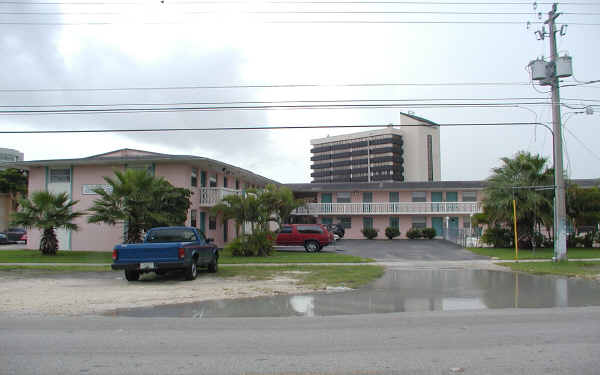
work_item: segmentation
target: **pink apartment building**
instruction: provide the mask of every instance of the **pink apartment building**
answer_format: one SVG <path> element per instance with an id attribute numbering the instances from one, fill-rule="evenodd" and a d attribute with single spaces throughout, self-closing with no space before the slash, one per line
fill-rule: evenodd
<path id="1" fill-rule="evenodd" d="M 307 204 L 294 212 L 298 220 L 315 221 L 325 224 L 340 223 L 346 228 L 346 238 L 365 238 L 360 231 L 364 228 L 375 228 L 379 230 L 379 238 L 385 238 L 385 228 L 389 226 L 398 228 L 402 234 L 400 238 L 405 238 L 406 231 L 411 228 L 433 227 L 440 238 L 446 233 L 455 233 L 460 229 L 471 229 L 471 216 L 482 211 L 481 203 L 484 181 L 430 181 L 426 182 L 380 182 L 288 184 L 296 196 L 305 200 Z"/>
<path id="2" fill-rule="evenodd" d="M 69 159 L 17 162 L 14 167 L 29 169 L 29 193 L 37 191 L 67 192 L 72 200 L 80 201 L 74 208 L 85 212 L 99 196 L 92 191 L 97 188 L 108 186 L 104 180 L 104 176 L 114 176 L 114 170 L 123 170 L 127 168 L 145 168 L 156 176 L 163 177 L 175 186 L 192 190 L 192 203 L 186 224 L 200 228 L 209 238 L 213 238 L 218 245 L 222 246 L 235 236 L 235 225 L 230 221 L 223 221 L 221 217 L 212 217 L 208 211 L 223 197 L 230 194 L 242 194 L 245 189 L 252 187 L 263 187 L 268 184 L 276 182 L 241 168 L 208 158 L 184 155 L 170 155 L 130 149 L 123 149 L 102 154 L 78 159 Z M 60 249 L 65 250 L 110 250 L 117 244 L 122 242 L 124 230 L 123 224 L 112 226 L 101 224 L 89 224 L 85 216 L 77 220 L 80 230 L 74 232 L 63 230 L 57 231 Z M 28 247 L 34 249 L 38 247 L 41 233 L 36 230 L 29 230 Z"/>

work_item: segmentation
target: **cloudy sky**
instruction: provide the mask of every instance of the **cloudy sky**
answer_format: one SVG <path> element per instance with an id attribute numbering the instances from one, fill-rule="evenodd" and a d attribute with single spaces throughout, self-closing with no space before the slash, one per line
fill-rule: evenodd
<path id="1" fill-rule="evenodd" d="M 552 119 L 548 99 L 548 87 L 532 86 L 525 66 L 534 58 L 549 55 L 548 39 L 537 41 L 533 31 L 541 27 L 536 11 L 545 19 L 551 5 L 543 3 L 534 11 L 530 3 L 503 5 L 411 4 L 400 1 L 393 4 L 363 3 L 233 2 L 122 1 L 88 2 L 68 0 L 44 5 L 44 1 L 0 2 L 0 111 L 130 108 L 174 107 L 178 103 L 280 102 L 325 101 L 384 100 L 388 103 L 412 100 L 410 106 L 376 108 L 237 110 L 55 114 L 0 114 L 1 130 L 117 129 L 309 125 L 398 124 L 400 111 L 409 111 L 439 123 L 547 122 Z M 204 156 L 237 165 L 282 182 L 310 182 L 310 139 L 347 132 L 343 129 L 305 129 L 299 130 L 184 132 L 120 134 L 0 135 L 0 146 L 22 150 L 27 160 L 81 157 L 121 148 L 135 148 L 158 152 Z M 524 150 L 552 157 L 552 134 L 542 127 L 515 127 L 449 127 L 441 129 L 442 175 L 443 180 L 469 180 L 486 178 L 502 157 Z M 571 178 L 600 178 L 600 83 L 562 88 L 565 145 L 565 165 Z M 558 50 L 572 56 L 575 76 L 564 80 L 563 86 L 600 79 L 600 2 L 590 5 L 560 4 L 560 12 L 559 22 L 567 23 L 566 35 L 559 38 Z M 263 87 L 213 88 L 217 86 L 266 86 L 271 85 L 312 85 L 308 87 Z M 500 107 L 464 106 L 472 103 L 504 104 Z M 582 113 L 588 104 L 594 107 L 594 115 Z M 350 84 L 386 84 L 366 86 L 343 86 Z M 504 14 L 460 14 L 456 13 L 500 13 Z M 429 23 L 449 20 L 457 23 Z M 493 23 L 506 20 L 514 24 Z"/>

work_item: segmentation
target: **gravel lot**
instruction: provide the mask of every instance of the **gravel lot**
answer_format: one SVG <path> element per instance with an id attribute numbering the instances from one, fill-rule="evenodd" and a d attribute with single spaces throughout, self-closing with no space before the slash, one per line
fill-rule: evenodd
<path id="1" fill-rule="evenodd" d="M 253 281 L 237 278 L 220 278 L 216 275 L 202 274 L 194 281 L 184 281 L 182 277 L 175 273 L 164 276 L 144 275 L 139 282 L 125 282 L 122 272 L 72 272 L 64 273 L 35 270 L 16 270 L 14 271 L 0 271 L 0 312 L 12 315 L 36 315 L 40 314 L 65 315 L 95 314 L 118 308 L 136 307 L 219 299 L 262 296 L 309 292 L 309 288 L 298 286 L 293 278 L 280 277 L 269 280 Z"/>

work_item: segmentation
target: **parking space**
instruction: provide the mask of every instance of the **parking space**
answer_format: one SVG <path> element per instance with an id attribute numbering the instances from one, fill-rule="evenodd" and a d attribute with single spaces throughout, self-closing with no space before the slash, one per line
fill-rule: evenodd
<path id="1" fill-rule="evenodd" d="M 343 250 L 343 253 L 358 256 L 372 258 L 383 261 L 405 260 L 428 261 L 426 260 L 437 261 L 483 260 L 491 258 L 474 254 L 451 242 L 443 240 L 359 240 L 344 239 L 337 241 L 337 250 Z"/>

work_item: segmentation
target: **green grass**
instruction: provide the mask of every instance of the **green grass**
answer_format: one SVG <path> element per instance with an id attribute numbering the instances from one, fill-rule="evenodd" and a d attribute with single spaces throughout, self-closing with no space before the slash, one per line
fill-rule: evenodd
<path id="1" fill-rule="evenodd" d="M 57 255 L 54 256 L 44 255 L 38 250 L 2 250 L 0 253 L 0 263 L 112 263 L 112 252 L 100 251 L 58 251 Z"/>
<path id="2" fill-rule="evenodd" d="M 270 263 L 360 263 L 373 262 L 373 259 L 332 252 L 306 253 L 308 252 L 297 250 L 299 251 L 275 251 L 273 255 L 268 257 L 234 257 L 229 252 L 221 251 L 219 261 L 220 264 L 225 264 Z"/>
<path id="3" fill-rule="evenodd" d="M 34 265 L 30 266 L 26 265 L 16 265 L 14 266 L 4 265 L 0 267 L 0 271 L 26 270 L 42 270 L 52 272 L 67 272 L 71 271 L 76 272 L 104 272 L 111 271 L 110 266 L 84 266 L 76 265 L 72 266 L 66 265 L 57 266 L 49 265 Z"/>
<path id="4" fill-rule="evenodd" d="M 472 252 L 481 255 L 493 257 L 496 257 L 503 260 L 511 260 L 515 259 L 515 252 L 514 248 L 509 249 L 505 248 L 467 248 Z M 577 259 L 600 258 L 600 248 L 570 248 L 567 252 L 568 259 Z M 519 249 L 519 259 L 551 259 L 553 256 L 553 248 L 545 248 L 541 249 L 536 249 L 535 255 L 532 250 L 524 249 Z"/>
<path id="5" fill-rule="evenodd" d="M 241 277 L 253 280 L 263 280 L 270 279 L 278 275 L 293 278 L 298 280 L 300 285 L 305 285 L 314 288 L 323 288 L 327 286 L 343 286 L 351 288 L 356 288 L 365 285 L 374 280 L 382 276 L 384 272 L 384 268 L 380 266 L 370 265 L 359 266 L 356 265 L 352 266 L 275 266 L 253 267 L 220 267 L 217 276 L 226 278 L 231 277 Z"/>
<path id="6" fill-rule="evenodd" d="M 276 251 L 273 256 L 265 257 L 234 257 L 229 253 L 221 250 L 219 264 L 275 263 L 358 263 L 373 262 L 373 259 L 365 258 L 332 252 L 311 253 L 307 253 L 303 251 Z M 112 263 L 112 252 L 100 251 L 59 251 L 56 256 L 52 256 L 42 255 L 38 250 L 2 250 L 0 253 L 0 263 L 104 263 L 108 264 Z"/>
<path id="7" fill-rule="evenodd" d="M 556 263 L 550 262 L 529 262 L 507 263 L 499 263 L 503 266 L 509 267 L 514 271 L 518 271 L 536 274 L 546 274 L 570 276 L 585 277 L 595 277 L 600 275 L 600 261 L 592 261 L 588 262 L 580 261 L 573 261 L 571 262 L 560 262 Z"/>

